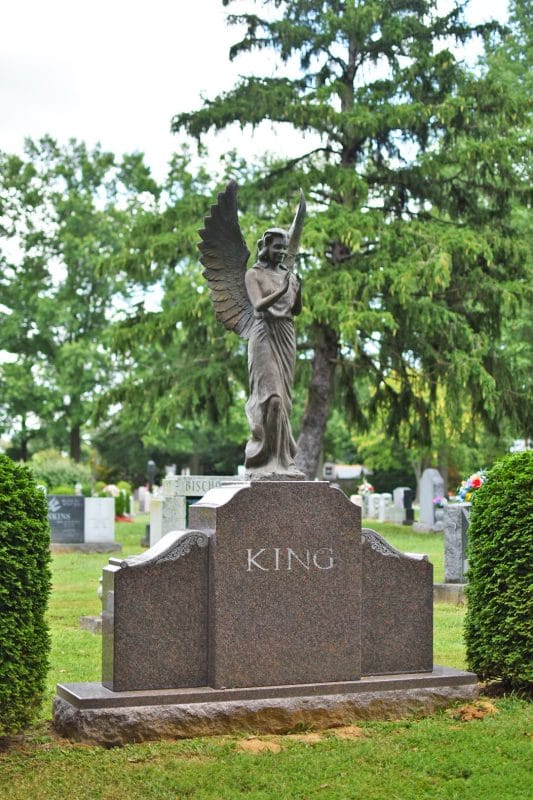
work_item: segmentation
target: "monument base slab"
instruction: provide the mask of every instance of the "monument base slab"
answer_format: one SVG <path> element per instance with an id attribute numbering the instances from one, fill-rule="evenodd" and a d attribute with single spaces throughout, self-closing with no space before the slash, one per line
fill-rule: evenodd
<path id="1" fill-rule="evenodd" d="M 453 603 L 457 605 L 462 605 L 466 603 L 466 592 L 465 592 L 467 584 L 461 583 L 454 584 L 452 583 L 433 584 L 433 598 L 435 603 Z"/>
<path id="2" fill-rule="evenodd" d="M 68 553 L 75 552 L 88 554 L 103 553 L 118 552 L 122 551 L 122 544 L 111 542 L 102 542 L 62 543 L 52 542 L 50 548 L 52 553 Z"/>
<path id="3" fill-rule="evenodd" d="M 243 732 L 282 734 L 299 727 L 325 729 L 363 720 L 392 719 L 429 714 L 458 702 L 472 701 L 479 693 L 475 674 L 436 665 L 432 673 L 427 673 L 364 677 L 360 680 L 336 683 L 244 688 L 224 690 L 205 687 L 188 689 L 112 692 L 99 683 L 59 684 L 54 702 L 54 726 L 60 734 L 74 740 L 109 747 L 150 740 L 233 734 Z"/>
<path id="4" fill-rule="evenodd" d="M 81 629 L 86 630 L 94 634 L 102 634 L 102 614 L 95 616 L 81 616 L 79 620 L 79 625 Z"/>

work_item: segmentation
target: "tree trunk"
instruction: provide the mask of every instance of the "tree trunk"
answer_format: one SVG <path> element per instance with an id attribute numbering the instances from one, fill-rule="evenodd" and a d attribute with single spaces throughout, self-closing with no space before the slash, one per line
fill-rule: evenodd
<path id="1" fill-rule="evenodd" d="M 321 326 L 318 330 L 318 335 L 314 350 L 311 381 L 309 386 L 306 406 L 301 425 L 300 433 L 297 444 L 296 466 L 311 480 L 315 478 L 321 454 L 324 436 L 329 416 L 333 393 L 335 368 L 338 355 L 338 336 L 334 330 L 326 326 Z"/>
<path id="2" fill-rule="evenodd" d="M 23 415 L 21 426 L 20 451 L 20 457 L 23 462 L 27 462 L 29 458 L 28 446 L 29 438 L 27 430 L 26 419 Z"/>
<path id="3" fill-rule="evenodd" d="M 422 458 L 412 459 L 411 463 L 413 470 L 415 474 L 416 484 L 416 492 L 414 500 L 414 503 L 418 504 L 420 500 L 420 483 L 422 472 Z"/>
<path id="4" fill-rule="evenodd" d="M 70 435 L 70 458 L 76 462 L 80 462 L 81 458 L 81 424 L 76 424 L 71 428 Z"/>
<path id="5" fill-rule="evenodd" d="M 448 494 L 449 474 L 448 463 L 448 459 L 447 455 L 439 454 L 438 463 L 438 469 L 443 479 L 443 483 L 444 495 L 446 498 Z"/>
<path id="6" fill-rule="evenodd" d="M 202 468 L 200 459 L 200 455 L 198 452 L 194 452 L 190 455 L 189 462 L 189 467 L 191 475 L 197 475 L 202 474 Z"/>

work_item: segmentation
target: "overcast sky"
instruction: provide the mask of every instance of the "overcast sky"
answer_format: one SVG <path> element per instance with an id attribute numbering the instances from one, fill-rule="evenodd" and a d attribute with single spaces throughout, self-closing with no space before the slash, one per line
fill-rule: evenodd
<path id="1" fill-rule="evenodd" d="M 0 149 L 20 153 L 25 137 L 37 138 L 47 132 L 62 143 L 72 136 L 93 146 L 96 142 L 118 154 L 138 150 L 145 152 L 157 178 L 162 178 L 167 160 L 180 141 L 169 133 L 170 119 L 176 112 L 199 108 L 202 95 L 210 97 L 222 90 L 231 88 L 235 78 L 259 61 L 274 69 L 273 57 L 265 52 L 251 60 L 239 59 L 230 65 L 227 50 L 238 39 L 238 30 L 225 25 L 226 10 L 220 0 L 94 0 L 89 4 L 69 0 L 3 0 L 0 21 Z M 260 154 L 266 149 L 284 149 L 288 142 L 285 134 L 277 144 L 271 133 L 268 138 L 217 139 L 219 150 L 237 145 L 246 149 L 245 155 Z M 476 20 L 490 14 L 503 19 L 507 0 L 472 0 L 473 13 Z M 244 0 L 230 5 L 230 11 L 252 7 Z"/>

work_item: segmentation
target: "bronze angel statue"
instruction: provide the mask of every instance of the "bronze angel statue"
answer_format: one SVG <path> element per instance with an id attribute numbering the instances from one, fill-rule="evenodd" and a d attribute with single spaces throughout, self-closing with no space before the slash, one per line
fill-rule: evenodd
<path id="1" fill-rule="evenodd" d="M 293 222 L 288 232 L 280 228 L 269 228 L 258 242 L 257 260 L 251 269 L 247 269 L 249 252 L 240 229 L 237 210 L 237 183 L 231 181 L 212 207 L 200 233 L 201 262 L 204 267 L 203 275 L 207 280 L 216 317 L 224 326 L 248 340 L 249 397 L 245 408 L 251 432 L 245 451 L 245 465 L 249 479 L 304 479 L 304 474 L 298 471 L 295 465 L 296 444 L 291 431 L 292 387 L 296 356 L 296 344 L 293 317 L 301 312 L 301 280 L 292 270 L 298 250 L 306 208 L 303 193 Z"/>

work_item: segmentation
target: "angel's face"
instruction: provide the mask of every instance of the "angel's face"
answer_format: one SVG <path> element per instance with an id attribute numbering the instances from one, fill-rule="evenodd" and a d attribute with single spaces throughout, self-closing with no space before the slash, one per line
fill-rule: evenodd
<path id="1" fill-rule="evenodd" d="M 281 263 L 287 251 L 287 246 L 288 242 L 286 237 L 281 235 L 274 235 L 272 238 L 268 246 L 268 259 L 270 263 L 275 264 Z"/>

